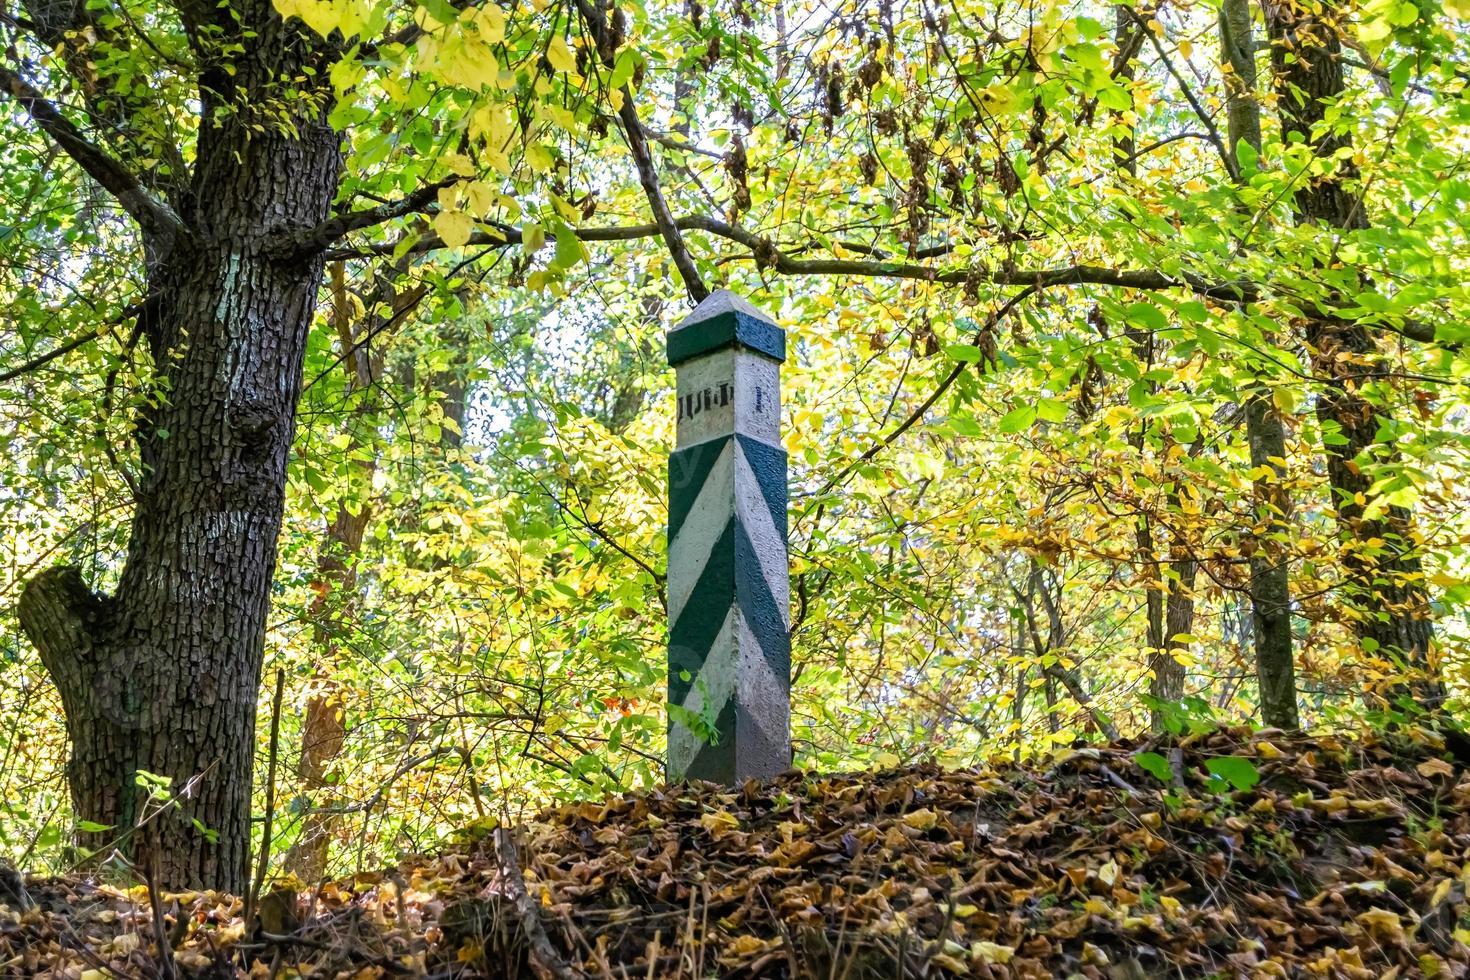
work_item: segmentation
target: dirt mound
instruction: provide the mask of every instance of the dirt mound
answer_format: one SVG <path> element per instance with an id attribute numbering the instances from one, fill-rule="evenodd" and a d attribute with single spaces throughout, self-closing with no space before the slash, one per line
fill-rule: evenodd
<path id="1" fill-rule="evenodd" d="M 145 893 L 69 879 L 28 882 L 33 908 L 0 908 L 0 975 L 160 976 L 159 947 L 170 946 L 179 977 L 293 976 L 790 977 L 812 978 L 1072 976 L 1117 979 L 1190 976 L 1457 977 L 1470 973 L 1466 888 L 1470 870 L 1470 777 L 1432 741 L 1355 741 L 1226 730 L 1178 742 L 1074 749 L 1045 766 L 956 771 L 920 766 L 870 774 L 789 776 L 733 790 L 702 784 L 558 808 L 514 832 L 501 830 L 430 860 L 301 892 L 273 891 L 247 925 L 238 899 L 213 893 L 164 895 L 155 908 Z"/>

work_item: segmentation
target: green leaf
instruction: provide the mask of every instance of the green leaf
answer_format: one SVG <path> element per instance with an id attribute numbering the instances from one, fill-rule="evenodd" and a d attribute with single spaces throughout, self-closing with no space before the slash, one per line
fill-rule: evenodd
<path id="1" fill-rule="evenodd" d="M 612 89 L 620 89 L 631 80 L 638 66 L 640 59 L 633 47 L 624 47 L 617 56 L 613 70 L 609 78 L 608 87 Z"/>
<path id="2" fill-rule="evenodd" d="M 1245 137 L 1237 140 L 1236 155 L 1240 170 L 1242 174 L 1248 174 L 1257 170 L 1259 156 L 1255 147 Z"/>
<path id="3" fill-rule="evenodd" d="M 1037 410 L 1034 405 L 1024 405 L 1013 410 L 1001 418 L 998 425 L 998 430 L 1002 433 L 1017 433 L 1027 428 L 1036 420 Z"/>
<path id="4" fill-rule="evenodd" d="M 1141 752 L 1134 755 L 1134 762 L 1142 769 L 1166 785 L 1172 783 L 1173 777 L 1172 771 L 1167 760 L 1162 755 L 1152 752 Z"/>
<path id="5" fill-rule="evenodd" d="M 562 269 L 570 269 L 586 258 L 586 252 L 581 242 L 572 228 L 560 223 L 555 230 L 556 247 L 554 263 Z"/>
<path id="6" fill-rule="evenodd" d="M 453 24 L 458 20 L 459 12 L 454 5 L 446 0 L 420 0 L 420 4 L 434 19 L 442 24 Z"/>
<path id="7" fill-rule="evenodd" d="M 1211 759 L 1206 762 L 1206 768 L 1212 776 L 1227 783 L 1235 790 L 1246 791 L 1255 786 L 1260 780 L 1259 771 L 1251 760 L 1236 756 L 1228 756 Z"/>
<path id="8" fill-rule="evenodd" d="M 1052 423 L 1059 423 L 1065 421 L 1070 407 L 1066 401 L 1053 398 L 1041 398 L 1036 405 L 1036 414 L 1039 419 Z"/>
<path id="9" fill-rule="evenodd" d="M 76 823 L 76 828 L 79 832 L 88 833 L 101 833 L 113 829 L 114 825 L 104 824 L 88 820 L 78 820 Z"/>
<path id="10" fill-rule="evenodd" d="M 1133 325 L 1151 330 L 1165 330 L 1169 325 L 1168 319 L 1162 310 L 1152 304 L 1139 302 L 1131 304 L 1124 311 L 1125 318 Z"/>

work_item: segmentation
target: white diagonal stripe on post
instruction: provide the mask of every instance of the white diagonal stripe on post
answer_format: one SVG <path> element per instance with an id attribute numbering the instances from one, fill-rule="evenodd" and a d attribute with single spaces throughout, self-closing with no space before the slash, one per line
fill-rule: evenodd
<path id="1" fill-rule="evenodd" d="M 763 645 L 755 636 L 742 614 L 738 623 L 740 672 L 739 695 L 741 703 L 747 707 L 756 709 L 745 712 L 744 720 L 759 732 L 741 731 L 739 736 L 747 746 L 759 743 L 770 745 L 785 743 L 789 736 L 789 679 L 778 677 L 773 670 Z"/>
<path id="2" fill-rule="evenodd" d="M 693 714 L 716 718 L 734 694 L 740 657 L 737 641 L 737 622 L 740 618 L 736 604 L 732 604 L 728 610 L 723 624 L 708 651 L 704 651 L 704 663 L 694 678 L 681 706 Z M 684 725 L 676 722 L 670 726 L 668 750 L 668 766 L 673 778 L 681 778 L 700 750 L 707 742 Z M 720 733 L 727 737 L 733 737 L 733 733 Z"/>
<path id="3" fill-rule="evenodd" d="M 681 614 L 710 559 L 711 552 L 728 524 L 733 512 L 734 478 L 733 449 L 735 440 L 731 439 L 726 444 L 707 476 L 675 537 L 669 544 L 668 573 L 668 614 L 670 626 L 677 624 Z"/>

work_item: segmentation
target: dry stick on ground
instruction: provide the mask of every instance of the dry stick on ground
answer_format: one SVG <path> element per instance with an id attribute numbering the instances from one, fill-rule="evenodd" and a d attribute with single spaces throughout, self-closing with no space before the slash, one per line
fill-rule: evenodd
<path id="1" fill-rule="evenodd" d="M 161 980 L 175 980 L 177 972 L 173 954 L 173 946 L 168 932 L 165 928 L 164 913 L 159 886 L 158 857 L 156 853 L 151 854 L 146 877 L 155 943 L 158 947 L 157 958 L 158 975 Z"/>
<path id="2" fill-rule="evenodd" d="M 259 894 L 263 884 L 270 855 L 274 807 L 280 714 L 284 687 L 284 672 L 278 669 L 273 699 L 268 760 L 266 807 L 261 845 L 254 879 L 247 895 L 242 918 L 248 929 L 252 913 L 258 904 Z"/>
<path id="3" fill-rule="evenodd" d="M 495 851 L 502 883 L 508 893 L 522 929 L 527 939 L 530 967 L 540 980 L 579 980 L 581 974 L 566 963 L 551 942 L 540 919 L 539 906 L 529 895 L 526 889 L 513 835 L 509 828 L 501 827 L 494 832 Z"/>

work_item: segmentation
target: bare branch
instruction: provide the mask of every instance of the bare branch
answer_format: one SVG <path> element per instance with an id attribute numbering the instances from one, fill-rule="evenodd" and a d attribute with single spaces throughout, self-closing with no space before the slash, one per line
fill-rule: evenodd
<path id="1" fill-rule="evenodd" d="M 625 84 L 620 92 L 621 100 L 618 113 L 629 149 L 660 235 L 664 242 L 691 298 L 696 302 L 703 300 L 709 293 L 683 240 L 680 227 L 673 217 L 659 185 L 657 172 L 647 140 L 645 127 L 638 115 L 631 85 Z M 602 60 L 609 68 L 613 67 L 615 42 L 610 41 L 608 26 L 603 8 L 586 0 L 577 0 L 577 7 L 592 36 Z"/>
<path id="2" fill-rule="evenodd" d="M 49 363 L 87 345 L 105 335 L 105 331 L 93 329 L 83 332 L 53 349 L 37 356 L 15 367 L 0 372 L 0 383 L 5 383 L 37 370 Z M 128 319 L 141 316 L 147 306 L 146 301 L 125 307 L 120 313 L 106 323 L 107 328 L 114 327 Z"/>
<path id="3" fill-rule="evenodd" d="M 0 88 L 20 105 L 35 122 L 39 128 L 118 201 L 125 211 L 134 218 L 145 231 L 168 242 L 186 230 L 183 222 L 169 206 L 148 194 L 122 163 L 88 140 L 75 125 L 63 115 L 60 109 L 11 68 L 0 66 Z"/>
<path id="4" fill-rule="evenodd" d="M 1124 11 L 1135 20 L 1141 32 L 1148 37 L 1158 56 L 1178 85 L 1196 115 L 1208 132 L 1208 140 L 1216 149 L 1228 174 L 1233 181 L 1239 182 L 1240 176 L 1232 150 L 1227 148 L 1212 118 L 1199 101 L 1186 80 L 1168 56 L 1159 39 L 1146 20 L 1130 6 L 1122 5 L 1118 9 Z"/>
<path id="5" fill-rule="evenodd" d="M 14 368 L 0 372 L 0 383 L 8 382 L 38 369 L 53 361 L 98 339 L 99 334 L 93 330 L 87 330 L 69 341 Z"/>

